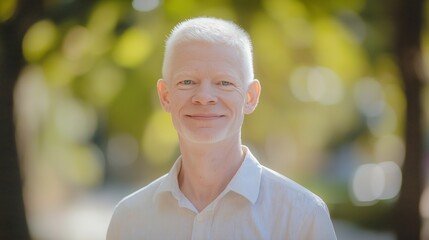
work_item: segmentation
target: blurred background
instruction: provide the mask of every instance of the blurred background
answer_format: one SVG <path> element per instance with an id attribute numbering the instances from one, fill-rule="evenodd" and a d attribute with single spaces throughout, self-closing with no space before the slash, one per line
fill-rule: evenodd
<path id="1" fill-rule="evenodd" d="M 156 93 L 156 82 L 160 77 L 165 38 L 177 22 L 196 16 L 212 16 L 233 20 L 248 31 L 254 43 L 255 75 L 262 83 L 262 96 L 256 112 L 246 117 L 243 129 L 243 142 L 249 146 L 262 163 L 298 182 L 323 198 L 328 205 L 339 239 L 419 239 L 429 239 L 429 91 L 426 78 L 429 68 L 429 33 L 426 20 L 429 9 L 423 0 L 406 1 L 336 0 L 322 1 L 310 0 L 77 0 L 1 0 L 0 5 L 0 82 L 0 174 L 0 235 L 5 239 L 89 240 L 105 238 L 107 227 L 115 205 L 120 199 L 167 172 L 179 155 L 177 137 L 168 115 L 161 110 Z"/>

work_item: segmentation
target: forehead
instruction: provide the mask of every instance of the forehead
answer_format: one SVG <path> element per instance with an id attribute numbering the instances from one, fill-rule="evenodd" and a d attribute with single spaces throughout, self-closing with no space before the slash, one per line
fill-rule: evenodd
<path id="1" fill-rule="evenodd" d="M 189 42 L 184 42 L 176 44 L 172 46 L 171 53 L 169 57 L 171 60 L 190 61 L 196 60 L 213 61 L 221 60 L 230 63 L 234 63 L 241 60 L 241 56 L 240 51 L 237 47 L 230 46 L 225 44 L 213 43 L 204 42 L 198 41 L 193 41 Z"/>
<path id="2" fill-rule="evenodd" d="M 187 72 L 194 72 L 211 70 L 226 71 L 225 73 L 236 72 L 240 72 L 241 75 L 244 70 L 243 67 L 243 59 L 238 48 L 236 47 L 230 46 L 223 44 L 218 44 L 194 41 L 192 42 L 183 42 L 172 46 L 167 60 L 169 75 L 182 71 Z"/>

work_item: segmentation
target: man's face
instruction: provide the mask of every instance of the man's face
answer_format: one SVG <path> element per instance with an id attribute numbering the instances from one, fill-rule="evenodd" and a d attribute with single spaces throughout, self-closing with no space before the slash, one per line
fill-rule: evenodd
<path id="1" fill-rule="evenodd" d="M 237 50 L 229 46 L 199 42 L 177 44 L 173 49 L 169 58 L 169 67 L 166 73 L 165 80 L 160 80 L 158 84 L 158 91 L 162 105 L 166 111 L 171 113 L 173 123 L 181 139 L 196 143 L 211 143 L 230 140 L 239 140 L 241 128 L 245 113 L 253 112 L 256 105 L 259 92 L 259 82 L 255 81 L 250 84 L 244 80 L 244 64 Z"/>

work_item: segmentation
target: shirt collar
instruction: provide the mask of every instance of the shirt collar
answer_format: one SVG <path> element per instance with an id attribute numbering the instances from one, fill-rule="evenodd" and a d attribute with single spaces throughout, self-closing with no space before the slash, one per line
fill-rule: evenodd
<path id="1" fill-rule="evenodd" d="M 175 162 L 174 164 L 168 173 L 169 174 L 166 174 L 164 179 L 160 184 L 153 197 L 154 199 L 159 197 L 162 193 L 171 192 L 172 195 L 178 200 L 180 200 L 180 195 L 182 194 L 179 187 L 178 180 L 178 176 L 181 166 L 181 155 Z"/>
<path id="2" fill-rule="evenodd" d="M 244 160 L 242 164 L 238 170 L 235 175 L 227 186 L 225 190 L 235 192 L 241 195 L 247 199 L 253 204 L 255 203 L 257 199 L 259 194 L 260 184 L 262 172 L 262 167 L 257 160 L 246 146 L 243 146 L 245 152 L 245 156 Z M 181 157 L 179 157 L 161 183 L 154 195 L 154 199 L 163 193 L 170 192 L 179 202 L 182 201 L 183 193 L 180 191 L 178 183 L 178 175 L 180 170 L 181 164 Z"/>
<path id="3" fill-rule="evenodd" d="M 241 195 L 246 198 L 253 204 L 255 203 L 257 199 L 259 194 L 260 184 L 262 172 L 262 167 L 257 160 L 246 146 L 243 146 L 245 150 L 245 158 L 241 166 L 229 184 L 228 183 L 227 189 L 231 190 Z"/>

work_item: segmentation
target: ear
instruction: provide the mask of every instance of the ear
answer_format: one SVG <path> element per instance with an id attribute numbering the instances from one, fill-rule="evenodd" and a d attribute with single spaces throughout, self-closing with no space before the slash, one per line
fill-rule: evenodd
<path id="1" fill-rule="evenodd" d="M 253 112 L 255 109 L 259 101 L 260 91 L 261 93 L 261 87 L 260 82 L 256 79 L 254 79 L 248 86 L 247 92 L 246 96 L 247 95 L 246 103 L 244 111 L 245 114 L 249 114 Z"/>
<path id="2" fill-rule="evenodd" d="M 159 79 L 157 83 L 157 90 L 159 99 L 163 109 L 167 112 L 170 112 L 170 103 L 168 86 L 166 81 L 162 79 Z"/>

